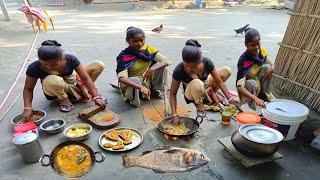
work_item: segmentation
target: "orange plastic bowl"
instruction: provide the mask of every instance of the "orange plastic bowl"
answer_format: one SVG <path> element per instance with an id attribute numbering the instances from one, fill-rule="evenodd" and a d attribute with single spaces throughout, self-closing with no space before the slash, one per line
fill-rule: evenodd
<path id="1" fill-rule="evenodd" d="M 243 113 L 239 113 L 236 118 L 238 126 L 239 127 L 244 124 L 260 124 L 261 122 L 261 118 L 257 113 L 253 112 L 241 112 Z"/>

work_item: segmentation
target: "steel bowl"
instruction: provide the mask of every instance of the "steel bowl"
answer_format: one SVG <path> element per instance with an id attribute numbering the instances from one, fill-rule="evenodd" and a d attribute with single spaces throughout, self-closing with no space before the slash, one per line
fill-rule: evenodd
<path id="1" fill-rule="evenodd" d="M 279 143 L 267 144 L 263 144 L 251 141 L 242 136 L 238 131 L 237 131 L 233 133 L 231 137 L 231 141 L 234 147 L 241 153 L 247 156 L 256 157 L 266 157 L 274 154 L 279 148 Z"/>
<path id="2" fill-rule="evenodd" d="M 82 141 L 88 139 L 90 134 L 92 130 L 92 126 L 88 124 L 84 123 L 77 123 L 79 124 L 74 124 L 68 127 L 64 130 L 64 133 L 63 133 L 65 137 L 66 137 L 70 140 L 75 141 Z M 67 135 L 68 131 L 72 129 L 73 128 L 77 128 L 79 127 L 83 128 L 83 127 L 88 129 L 88 133 L 82 136 L 72 137 L 71 137 Z"/>
<path id="3" fill-rule="evenodd" d="M 59 133 L 63 131 L 66 123 L 64 120 L 60 119 L 51 119 L 46 121 L 42 123 L 41 122 L 40 129 L 43 131 L 49 134 L 55 134 Z"/>
<path id="4" fill-rule="evenodd" d="M 34 122 L 37 126 L 41 124 L 44 120 L 46 116 L 46 112 L 42 110 L 36 110 L 32 112 L 37 113 L 38 113 L 43 117 Z M 11 121 L 11 123 L 13 126 L 18 125 L 19 125 L 23 124 L 22 119 L 22 114 L 18 114 L 18 115 L 14 117 Z"/>

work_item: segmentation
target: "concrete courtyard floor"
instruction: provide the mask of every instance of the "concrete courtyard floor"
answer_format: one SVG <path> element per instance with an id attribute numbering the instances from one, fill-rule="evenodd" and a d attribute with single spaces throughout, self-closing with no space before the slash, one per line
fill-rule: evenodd
<path id="1" fill-rule="evenodd" d="M 115 57 L 126 46 L 125 37 L 125 29 L 130 26 L 135 26 L 143 28 L 147 35 L 147 43 L 154 45 L 173 61 L 173 65 L 169 68 L 171 72 L 181 60 L 181 51 L 186 40 L 192 38 L 199 40 L 205 55 L 211 58 L 217 67 L 226 65 L 232 67 L 233 73 L 227 84 L 230 89 L 235 89 L 236 67 L 238 58 L 245 49 L 243 36 L 234 37 L 233 29 L 248 24 L 260 31 L 262 36 L 262 45 L 269 49 L 269 54 L 274 60 L 278 49 L 277 42 L 281 41 L 287 25 L 289 17 L 284 10 L 278 10 L 255 8 L 244 8 L 197 10 L 129 11 L 105 11 L 99 5 L 99 8 L 67 9 L 48 9 L 53 14 L 57 30 L 46 33 L 42 31 L 37 38 L 35 47 L 33 48 L 29 64 L 36 59 L 36 49 L 43 40 L 54 39 L 62 43 L 65 52 L 76 55 L 84 65 L 95 59 L 101 60 L 106 64 L 106 68 L 101 77 L 97 80 L 96 85 L 108 99 L 110 109 L 121 115 L 121 122 L 119 127 L 130 127 L 140 130 L 144 136 L 144 141 L 140 146 L 130 152 L 122 153 L 110 153 L 100 148 L 98 144 L 98 138 L 105 130 L 94 129 L 89 139 L 84 142 L 96 151 L 103 151 L 107 159 L 102 163 L 96 165 L 93 171 L 83 179 L 217 179 L 300 179 L 319 179 L 320 157 L 317 153 L 297 141 L 282 142 L 279 152 L 285 157 L 271 163 L 247 169 L 237 160 L 222 148 L 217 140 L 230 135 L 237 129 L 234 122 L 228 127 L 221 126 L 219 122 L 204 121 L 194 138 L 190 140 L 167 141 L 149 121 L 144 119 L 142 114 L 143 108 L 152 105 L 147 102 L 140 108 L 134 108 L 124 103 L 117 92 L 110 87 L 107 83 L 116 81 L 115 69 L 116 65 Z M 7 109 L 10 104 L 14 103 L 11 109 L 1 121 L 0 132 L 0 156 L 1 160 L 0 173 L 0 179 L 62 179 L 49 167 L 42 167 L 39 163 L 31 164 L 24 164 L 15 147 L 11 142 L 12 132 L 10 121 L 13 116 L 21 112 L 23 107 L 22 92 L 25 77 L 24 72 L 5 106 Z M 212 159 L 211 163 L 199 169 L 189 172 L 177 174 L 159 174 L 147 169 L 137 168 L 123 169 L 121 154 L 138 155 L 145 151 L 155 149 L 164 146 L 176 146 L 197 149 L 208 155 Z M 16 24 L 8 24 L 12 29 L 0 28 L 1 37 L 0 43 L 4 45 L 1 49 L 1 73 L 8 71 L 5 76 L 0 74 L 1 84 L 0 88 L 4 92 L 10 87 L 31 45 L 34 35 L 31 28 L 23 28 L 28 25 L 19 20 L 22 15 L 17 15 L 15 20 Z M 76 104 L 73 112 L 65 114 L 58 111 L 58 104 L 45 100 L 39 81 L 35 90 L 33 108 L 47 111 L 47 119 L 54 118 L 64 118 L 68 125 L 82 121 L 77 118 L 78 111 L 94 104 Z M 46 154 L 50 153 L 56 145 L 66 140 L 62 133 L 50 136 L 40 132 L 40 140 Z M 165 30 L 160 34 L 153 34 L 150 30 L 162 23 Z M 184 104 L 181 94 L 179 98 L 179 103 Z M 159 104 L 163 101 L 154 100 L 153 104 Z M 21 44 L 16 50 L 12 47 Z M 5 93 L 0 94 L 2 100 Z M 1 110 L 1 115 L 5 112 Z M 195 113 L 191 113 L 192 118 Z"/>

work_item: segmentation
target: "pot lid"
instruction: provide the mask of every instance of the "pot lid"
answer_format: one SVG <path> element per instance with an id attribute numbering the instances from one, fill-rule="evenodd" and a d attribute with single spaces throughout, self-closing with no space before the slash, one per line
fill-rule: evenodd
<path id="1" fill-rule="evenodd" d="M 271 113 L 278 115 L 289 117 L 299 117 L 308 116 L 309 112 L 309 109 L 304 105 L 300 103 L 294 101 L 282 99 L 278 99 L 270 102 L 266 105 L 266 110 Z"/>
<path id="2" fill-rule="evenodd" d="M 243 124 L 260 124 L 261 120 L 261 118 L 257 113 L 251 112 L 241 112 L 243 113 L 239 113 L 236 118 L 237 120 L 238 121 Z"/>
<path id="3" fill-rule="evenodd" d="M 272 144 L 277 143 L 283 140 L 283 136 L 280 132 L 276 130 L 265 126 L 260 124 L 245 124 L 247 125 L 242 125 L 239 129 L 239 133 L 245 138 L 251 141 L 263 144 Z"/>
<path id="4" fill-rule="evenodd" d="M 26 132 L 28 133 L 24 133 L 19 135 L 14 138 L 12 142 L 14 143 L 12 144 L 18 145 L 22 145 L 30 143 L 36 140 L 38 136 L 37 135 L 37 134 L 30 132 Z"/>

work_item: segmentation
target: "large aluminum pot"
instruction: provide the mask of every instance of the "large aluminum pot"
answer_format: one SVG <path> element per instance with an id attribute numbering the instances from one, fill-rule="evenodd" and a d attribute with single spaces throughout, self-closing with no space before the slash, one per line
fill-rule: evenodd
<path id="1" fill-rule="evenodd" d="M 75 141 L 67 141 L 56 146 L 53 150 L 50 155 L 44 155 L 40 158 L 39 162 L 44 166 L 50 166 L 57 173 L 65 178 L 79 178 L 85 176 L 92 171 L 96 162 L 99 163 L 103 162 L 106 159 L 103 153 L 99 151 L 94 153 L 90 147 L 85 144 L 81 142 Z M 77 148 L 76 151 L 70 150 L 65 150 L 69 148 Z M 98 154 L 102 157 L 99 159 L 97 159 L 96 156 Z M 73 168 L 79 168 L 80 169 L 68 171 Z M 45 159 L 49 159 L 46 164 Z M 64 154 L 61 150 L 63 150 Z M 75 152 L 74 154 L 71 152 Z M 63 161 L 64 163 L 60 162 Z"/>
<path id="2" fill-rule="evenodd" d="M 248 156 L 255 157 L 264 157 L 272 155 L 279 149 L 279 143 L 267 144 L 263 144 L 254 142 L 249 140 L 245 138 L 237 131 L 232 134 L 231 139 L 232 143 L 237 150 L 241 153 Z"/>
<path id="3" fill-rule="evenodd" d="M 44 152 L 40 143 L 38 139 L 38 135 L 34 133 L 30 132 L 28 132 L 19 135 L 15 137 L 14 138 L 12 142 L 15 144 L 23 160 L 27 163 L 31 163 L 38 162 L 40 158 L 44 153 Z"/>

